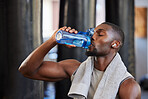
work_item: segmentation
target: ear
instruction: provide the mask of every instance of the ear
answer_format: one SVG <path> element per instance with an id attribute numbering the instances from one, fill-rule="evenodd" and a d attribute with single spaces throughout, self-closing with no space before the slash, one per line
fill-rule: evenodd
<path id="1" fill-rule="evenodd" d="M 121 42 L 116 40 L 115 40 L 111 43 L 111 47 L 114 48 L 119 48 L 121 44 Z"/>

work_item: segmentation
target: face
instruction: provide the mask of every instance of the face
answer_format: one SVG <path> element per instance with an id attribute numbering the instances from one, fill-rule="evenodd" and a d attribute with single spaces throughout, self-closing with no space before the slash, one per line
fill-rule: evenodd
<path id="1" fill-rule="evenodd" d="M 91 56 L 104 56 L 110 53 L 111 48 L 111 44 L 113 40 L 114 36 L 114 34 L 113 34 L 111 26 L 110 26 L 106 24 L 102 24 L 98 26 L 94 29 L 94 35 L 92 37 L 92 41 L 91 41 L 92 43 L 89 47 L 88 51 L 87 49 L 86 55 Z"/>

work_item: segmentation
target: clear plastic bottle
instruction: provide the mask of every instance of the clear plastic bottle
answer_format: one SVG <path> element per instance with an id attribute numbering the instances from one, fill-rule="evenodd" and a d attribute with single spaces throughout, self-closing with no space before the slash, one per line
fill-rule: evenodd
<path id="1" fill-rule="evenodd" d="M 85 32 L 78 32 L 77 34 L 71 33 L 61 30 L 57 32 L 56 37 L 55 37 L 57 42 L 61 44 L 74 45 L 77 47 L 79 47 L 86 48 L 86 50 L 91 43 L 91 38 L 94 32 L 94 28 L 91 28 L 89 29 Z"/>

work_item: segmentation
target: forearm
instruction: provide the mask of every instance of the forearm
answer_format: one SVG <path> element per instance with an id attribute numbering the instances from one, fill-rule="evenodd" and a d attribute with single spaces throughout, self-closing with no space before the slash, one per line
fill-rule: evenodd
<path id="1" fill-rule="evenodd" d="M 57 44 L 55 40 L 56 39 L 51 38 L 48 40 L 32 52 L 23 62 L 19 68 L 19 71 L 24 75 L 31 75 L 36 72 L 43 62 L 43 60 L 46 54 Z"/>

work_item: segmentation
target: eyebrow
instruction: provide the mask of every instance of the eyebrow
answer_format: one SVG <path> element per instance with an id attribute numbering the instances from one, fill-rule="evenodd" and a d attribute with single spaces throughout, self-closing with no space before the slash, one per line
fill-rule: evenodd
<path id="1" fill-rule="evenodd" d="M 96 29 L 98 30 L 94 30 L 94 32 L 101 31 L 107 31 L 103 29 Z"/>

